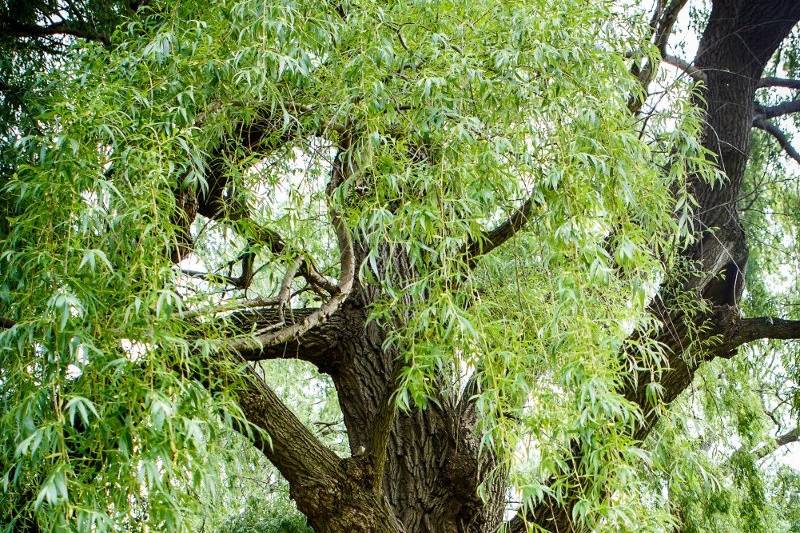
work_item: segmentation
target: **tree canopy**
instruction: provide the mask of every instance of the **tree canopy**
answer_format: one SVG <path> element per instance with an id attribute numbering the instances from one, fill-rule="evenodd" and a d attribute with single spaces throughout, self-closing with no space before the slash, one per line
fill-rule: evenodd
<path id="1" fill-rule="evenodd" d="M 7 531 L 197 531 L 211 522 L 237 532 L 260 526 L 239 513 L 249 480 L 285 488 L 316 532 L 671 531 L 800 531 L 800 472 L 775 460 L 776 452 L 800 439 L 798 253 L 800 154 L 792 141 L 800 108 L 800 4 L 789 0 L 637 0 L 313 1 L 309 0 L 39 1 L 0 4 L 0 484 L 0 522 Z M 277 514 L 264 513 L 261 527 L 305 529 L 276 488 L 267 491 Z"/>

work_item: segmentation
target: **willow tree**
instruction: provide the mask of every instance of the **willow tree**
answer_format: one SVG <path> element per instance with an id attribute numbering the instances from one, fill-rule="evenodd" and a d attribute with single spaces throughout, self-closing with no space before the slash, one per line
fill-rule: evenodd
<path id="1" fill-rule="evenodd" d="M 654 6 L 596 0 L 346 2 L 229 0 L 221 2 L 44 3 L 24 15 L 5 9 L 2 41 L 28 45 L 55 38 L 63 50 L 42 52 L 47 73 L 10 113 L 30 120 L 7 129 L 2 189 L 4 228 L 0 258 L 0 348 L 2 520 L 11 530 L 189 530 L 233 460 L 223 438 L 230 430 L 243 434 L 285 477 L 298 508 L 317 531 L 430 532 L 617 530 L 701 527 L 704 520 L 737 527 L 787 523 L 755 460 L 798 437 L 797 430 L 776 436 L 767 416 L 782 425 L 796 413 L 795 376 L 798 360 L 787 346 L 754 341 L 800 338 L 791 268 L 797 224 L 797 189 L 768 138 L 759 135 L 750 168 L 751 129 L 760 127 L 799 160 L 781 121 L 800 108 L 771 87 L 800 88 L 791 75 L 800 70 L 792 29 L 800 18 L 800 4 L 791 0 L 716 0 L 692 14 L 700 33 L 696 58 L 676 58 L 667 44 L 686 0 L 657 1 Z M 305 361 L 332 380 L 351 452 L 337 455 L 272 389 L 260 369 L 282 358 Z M 728 422 L 737 430 L 727 443 L 738 452 L 716 464 L 698 440 Z M 685 392 L 704 371 L 699 387 L 711 398 L 697 420 L 688 420 L 694 405 Z M 753 368 L 770 369 L 774 394 L 763 400 Z M 12 45 L 9 64 L 23 57 Z"/>

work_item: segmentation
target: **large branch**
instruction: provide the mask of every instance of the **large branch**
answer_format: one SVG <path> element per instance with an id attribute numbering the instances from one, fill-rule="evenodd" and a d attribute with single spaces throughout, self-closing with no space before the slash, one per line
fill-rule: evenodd
<path id="1" fill-rule="evenodd" d="M 256 447 L 261 450 L 291 484 L 330 484 L 342 475 L 340 471 L 339 460 L 335 453 L 323 445 L 311 432 L 286 406 L 268 385 L 252 371 L 248 370 L 245 377 L 245 385 L 238 392 L 238 402 L 245 416 L 249 422 L 267 433 L 269 439 L 265 440 L 257 432 L 252 436 Z"/>
<path id="2" fill-rule="evenodd" d="M 273 359 L 300 359 L 312 363 L 322 371 L 329 372 L 336 363 L 335 356 L 335 349 L 339 342 L 342 334 L 347 331 L 348 325 L 344 317 L 339 313 L 333 313 L 326 321 L 307 330 L 301 335 L 281 343 L 266 345 L 253 344 L 249 346 L 238 347 L 238 352 L 245 360 L 254 361 Z M 301 323 L 318 310 L 313 308 L 289 309 L 282 313 L 277 309 L 268 308 L 237 311 L 230 318 L 240 328 L 258 330 L 276 329 L 286 324 L 292 325 Z"/>
<path id="3" fill-rule="evenodd" d="M 774 106 L 763 106 L 759 104 L 755 104 L 756 118 L 770 119 L 789 114 L 792 114 L 800 111 L 800 100 L 790 100 Z"/>
<path id="4" fill-rule="evenodd" d="M 98 41 L 107 46 L 111 44 L 108 36 L 84 25 L 78 24 L 64 20 L 53 23 L 45 26 L 41 26 L 33 24 L 27 24 L 8 19 L 0 22 L 0 33 L 8 36 L 34 38 L 47 37 L 59 35 L 67 35 L 88 40 Z"/>
<path id="5" fill-rule="evenodd" d="M 753 122 L 753 126 L 762 130 L 770 134 L 776 139 L 783 150 L 793 159 L 800 164 L 800 152 L 793 146 L 784 132 L 779 127 L 765 119 L 761 118 L 756 118 Z"/>
<path id="6" fill-rule="evenodd" d="M 737 346 L 758 340 L 766 339 L 785 340 L 793 340 L 800 339 L 800 320 L 792 320 L 770 317 L 758 317 L 754 318 L 744 318 L 739 320 L 735 326 L 735 332 L 731 337 L 730 343 Z"/>
<path id="7" fill-rule="evenodd" d="M 766 77 L 760 79 L 758 83 L 758 88 L 780 87 L 794 89 L 800 89 L 800 80 L 796 79 L 792 79 L 775 77 Z"/>

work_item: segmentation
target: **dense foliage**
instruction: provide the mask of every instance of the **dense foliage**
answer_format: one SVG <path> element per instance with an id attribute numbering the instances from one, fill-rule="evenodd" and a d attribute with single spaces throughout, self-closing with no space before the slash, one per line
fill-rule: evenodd
<path id="1" fill-rule="evenodd" d="M 368 296 L 369 327 L 387 332 L 378 344 L 401 360 L 391 379 L 393 408 L 404 414 L 474 401 L 481 454 L 493 459 L 477 492 L 489 500 L 494 482 L 510 480 L 505 496 L 529 509 L 544 501 L 568 502 L 574 523 L 599 530 L 798 531 L 798 473 L 769 459 L 775 436 L 797 426 L 799 362 L 794 344 L 765 340 L 699 367 L 693 386 L 666 409 L 656 377 L 647 387 L 647 406 L 639 405 L 622 393 L 636 371 L 657 377 L 668 364 L 667 347 L 654 339 L 665 324 L 649 310 L 657 293 L 667 293 L 689 327 L 683 359 L 702 361 L 709 340 L 693 320 L 711 306 L 675 280 L 695 280 L 699 266 L 681 255 L 700 239 L 692 180 L 716 186 L 729 180 L 703 144 L 702 82 L 662 70 L 654 81 L 661 89 L 639 113 L 631 103 L 644 96 L 641 81 L 631 74 L 634 61 L 658 59 L 647 21 L 649 7 L 634 2 L 525 0 L 348 2 L 229 0 L 75 4 L 82 26 L 50 51 L 23 30 L 54 11 L 49 1 L 27 10 L 5 4 L 3 28 L 21 28 L 0 38 L 0 74 L 9 73 L 0 104 L 0 313 L 4 329 L 0 333 L 0 522 L 8 530 L 124 531 L 129 530 L 309 531 L 286 497 L 287 485 L 248 442 L 279 446 L 240 404 L 254 374 L 260 372 L 313 434 L 342 457 L 351 454 L 334 386 L 300 361 L 243 362 L 239 355 L 261 344 L 289 343 L 312 330 L 291 330 L 293 310 L 335 309 Z M 741 210 L 750 245 L 744 315 L 797 318 L 797 168 L 786 164 L 770 137 L 757 135 L 741 193 Z M 793 77 L 800 69 L 795 37 L 770 62 L 771 74 Z M 651 409 L 665 414 L 643 442 L 635 430 Z M 277 310 L 277 325 L 243 320 L 265 308 Z M 765 89 L 758 94 L 764 107 L 784 100 L 786 92 Z M 708 12 L 699 4 L 683 34 L 703 25 Z M 510 237 L 486 231 L 514 218 Z"/>

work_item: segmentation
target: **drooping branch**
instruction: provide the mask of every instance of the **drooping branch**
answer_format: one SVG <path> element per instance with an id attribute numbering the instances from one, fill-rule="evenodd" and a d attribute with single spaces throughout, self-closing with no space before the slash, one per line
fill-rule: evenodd
<path id="1" fill-rule="evenodd" d="M 787 136 L 779 127 L 765 119 L 761 118 L 756 118 L 753 122 L 753 126 L 766 132 L 776 139 L 781 147 L 791 158 L 800 163 L 800 152 L 792 145 Z"/>
<path id="2" fill-rule="evenodd" d="M 759 80 L 758 84 L 758 88 L 780 87 L 792 89 L 800 89 L 800 80 L 796 79 L 783 78 L 777 77 L 764 77 Z"/>

